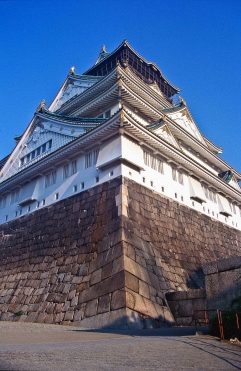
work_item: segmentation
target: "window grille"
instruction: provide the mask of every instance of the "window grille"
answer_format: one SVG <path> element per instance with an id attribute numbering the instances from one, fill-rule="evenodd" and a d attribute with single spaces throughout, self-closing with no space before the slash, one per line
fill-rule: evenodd
<path id="1" fill-rule="evenodd" d="M 215 203 L 217 203 L 217 197 L 216 193 L 208 188 L 202 184 L 202 188 L 204 192 L 206 198 Z"/>
<path id="2" fill-rule="evenodd" d="M 46 175 L 45 178 L 45 188 L 46 188 L 56 183 L 56 171 L 52 171 L 52 172 Z"/>
<path id="3" fill-rule="evenodd" d="M 73 162 L 72 160 L 71 167 L 71 175 L 78 173 L 77 172 L 77 162 L 75 159 Z"/>
<path id="4" fill-rule="evenodd" d="M 43 144 L 23 157 L 20 160 L 19 166 L 24 166 L 22 165 L 26 164 L 32 160 L 37 157 L 41 154 L 44 153 L 52 148 L 52 139 L 47 142 Z"/>
<path id="5" fill-rule="evenodd" d="M 63 179 L 65 179 L 69 177 L 69 164 L 65 164 L 67 165 L 64 165 L 63 170 Z"/>
<path id="6" fill-rule="evenodd" d="M 0 199 L 0 209 L 1 209 L 5 208 L 6 204 L 6 197 L 4 197 Z"/>
<path id="7" fill-rule="evenodd" d="M 230 208 L 233 213 L 236 214 L 236 208 L 234 204 L 230 202 L 229 201 Z"/>
<path id="8" fill-rule="evenodd" d="M 88 168 L 96 164 L 97 162 L 98 157 L 99 153 L 99 149 L 100 148 L 96 149 L 95 150 L 90 152 L 85 155 L 85 168 Z"/>
<path id="9" fill-rule="evenodd" d="M 143 152 L 144 164 L 149 167 L 150 167 L 155 170 L 163 174 L 163 161 L 158 158 L 150 153 L 144 150 Z"/>
<path id="10" fill-rule="evenodd" d="M 10 196 L 10 204 L 12 204 L 18 201 L 19 200 L 20 190 L 15 190 L 17 191 L 12 192 Z"/>
<path id="11" fill-rule="evenodd" d="M 182 185 L 184 185 L 183 173 L 178 170 L 179 169 L 173 168 L 172 169 L 172 176 L 173 180 L 181 184 Z"/>

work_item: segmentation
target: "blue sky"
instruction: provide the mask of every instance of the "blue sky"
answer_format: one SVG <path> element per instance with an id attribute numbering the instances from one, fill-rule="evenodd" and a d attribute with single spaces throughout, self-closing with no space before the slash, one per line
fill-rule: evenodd
<path id="1" fill-rule="evenodd" d="M 240 146 L 241 138 L 241 118 L 240 114 L 241 92 L 241 0 L 150 0 L 146 1 L 134 0 L 111 1 L 107 0 L 0 0 L 0 110 L 1 114 L 0 127 L 1 144 L 0 149 L 0 159 L 8 154 L 14 147 L 13 136 L 22 134 L 33 116 L 36 108 L 42 99 L 51 102 L 65 78 L 71 66 L 75 65 L 77 73 L 81 73 L 88 69 L 95 61 L 103 44 L 107 45 L 107 51 L 112 51 L 126 38 L 133 48 L 146 59 L 156 63 L 170 82 L 181 88 L 181 93 L 202 133 L 216 144 L 223 147 L 222 159 L 241 172 Z"/>

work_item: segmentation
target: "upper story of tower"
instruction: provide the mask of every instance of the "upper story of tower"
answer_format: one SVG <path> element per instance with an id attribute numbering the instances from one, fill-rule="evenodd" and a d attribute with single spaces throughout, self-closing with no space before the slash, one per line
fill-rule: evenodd
<path id="1" fill-rule="evenodd" d="M 16 139 L 17 143 L 11 154 L 0 161 L 0 214 L 10 217 L 23 215 L 24 210 L 34 210 L 35 205 L 40 205 L 43 198 L 45 205 L 56 201 L 51 195 L 57 193 L 59 199 L 69 196 L 73 190 L 78 191 L 94 185 L 96 180 L 100 182 L 107 181 L 109 174 L 118 176 L 132 174 L 136 181 L 141 182 L 145 179 L 145 184 L 159 192 L 160 174 L 164 175 L 167 183 L 180 179 L 188 179 L 185 185 L 185 190 L 181 187 L 182 194 L 180 200 L 188 200 L 187 205 L 192 207 L 193 202 L 201 203 L 219 199 L 214 195 L 219 195 L 225 205 L 214 210 L 217 216 L 220 211 L 227 219 L 232 213 L 232 204 L 236 208 L 241 207 L 241 195 L 239 183 L 241 174 L 219 157 L 222 148 L 214 144 L 202 134 L 190 111 L 186 102 L 179 95 L 179 103 L 174 104 L 172 98 L 181 91 L 169 82 L 155 63 L 148 62 L 142 57 L 124 40 L 119 47 L 109 54 L 104 46 L 94 64 L 88 71 L 78 75 L 75 68 L 71 68 L 65 80 L 47 109 L 45 100 L 40 103 L 24 133 Z M 180 192 L 171 191 L 172 187 L 165 186 L 167 196 L 173 198 Z M 166 169 L 164 174 L 156 169 Z M 73 178 L 77 182 L 72 184 L 69 180 Z M 169 180 L 168 175 L 173 174 Z"/>

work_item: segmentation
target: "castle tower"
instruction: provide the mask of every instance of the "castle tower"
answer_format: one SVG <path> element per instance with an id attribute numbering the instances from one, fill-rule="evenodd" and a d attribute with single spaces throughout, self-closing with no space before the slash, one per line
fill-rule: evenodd
<path id="1" fill-rule="evenodd" d="M 46 109 L 46 102 L 42 101 L 22 136 L 16 138 L 17 144 L 12 153 L 0 162 L 0 215 L 1 247 L 0 270 L 0 312 L 2 321 L 8 319 L 55 323 L 72 323 L 87 327 L 144 327 L 150 323 L 154 326 L 173 324 L 175 321 L 165 296 L 168 292 L 199 290 L 205 286 L 201 265 L 211 260 L 241 254 L 241 195 L 239 183 L 241 175 L 218 156 L 223 150 L 202 135 L 185 101 L 180 96 L 178 105 L 173 103 L 173 97 L 180 91 L 166 79 L 157 65 L 146 61 L 125 41 L 110 54 L 103 45 L 96 63 L 81 76 L 72 68 L 52 103 Z"/>

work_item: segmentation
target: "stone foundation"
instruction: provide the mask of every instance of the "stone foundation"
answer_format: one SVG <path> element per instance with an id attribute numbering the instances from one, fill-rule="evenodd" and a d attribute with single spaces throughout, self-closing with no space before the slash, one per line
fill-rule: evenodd
<path id="1" fill-rule="evenodd" d="M 207 300 L 207 308 L 210 310 L 214 309 L 225 310 L 230 311 L 231 307 L 232 300 L 238 297 L 241 297 L 241 256 L 237 257 L 231 257 L 227 259 L 223 259 L 211 262 L 204 265 L 205 280 L 206 284 Z"/>
<path id="2" fill-rule="evenodd" d="M 154 327 L 171 325 L 175 322 L 165 297 L 166 292 L 204 288 L 204 278 L 202 265 L 215 259 L 241 254 L 241 233 L 206 216 L 146 188 L 128 179 L 120 177 L 81 193 L 0 226 L 1 239 L 0 256 L 0 320 L 7 320 L 67 324 L 72 324 L 90 328 L 117 327 Z"/>
<path id="3" fill-rule="evenodd" d="M 207 308 L 206 299 L 206 289 L 197 289 L 195 290 L 183 291 L 173 292 L 167 293 L 166 296 L 170 309 L 174 317 L 177 326 L 189 326 L 194 325 L 193 318 L 194 313 L 196 319 L 204 319 L 204 312 Z"/>

